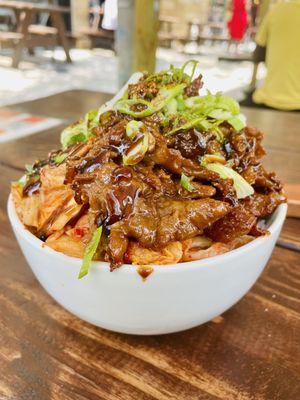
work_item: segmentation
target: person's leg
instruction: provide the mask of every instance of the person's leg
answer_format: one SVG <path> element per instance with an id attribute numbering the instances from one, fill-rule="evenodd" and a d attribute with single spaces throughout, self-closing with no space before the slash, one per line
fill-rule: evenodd
<path id="1" fill-rule="evenodd" d="M 252 97 L 254 90 L 244 93 L 246 94 L 246 96 L 241 102 L 240 100 L 240 105 L 246 107 L 263 108 L 272 108 L 267 106 L 261 103 L 259 104 L 254 102 L 252 98 Z"/>

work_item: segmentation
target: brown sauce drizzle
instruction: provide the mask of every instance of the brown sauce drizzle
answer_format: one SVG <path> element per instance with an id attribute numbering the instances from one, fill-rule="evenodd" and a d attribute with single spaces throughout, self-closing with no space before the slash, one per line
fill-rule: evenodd
<path id="1" fill-rule="evenodd" d="M 129 216 L 132 212 L 134 203 L 140 191 L 137 187 L 131 185 L 125 188 L 121 187 L 115 187 L 110 190 L 107 194 L 106 199 L 108 207 L 108 217 L 107 221 L 109 225 L 110 225 L 124 218 Z"/>
<path id="2" fill-rule="evenodd" d="M 103 164 L 106 160 L 108 151 L 107 149 L 103 149 L 97 156 L 91 158 L 87 158 L 83 159 L 81 163 L 77 166 L 75 168 L 77 173 L 89 173 L 93 172 Z"/>
<path id="3" fill-rule="evenodd" d="M 117 184 L 118 183 L 125 182 L 129 182 L 132 178 L 132 172 L 130 168 L 126 167 L 119 167 L 114 170 L 112 178 L 113 183 Z"/>
<path id="4" fill-rule="evenodd" d="M 111 178 L 112 186 L 108 192 L 106 198 L 108 216 L 107 214 L 106 224 L 110 225 L 120 220 L 129 216 L 132 212 L 134 204 L 140 192 L 140 188 L 133 184 L 132 179 L 132 173 L 130 168 L 126 167 L 119 167 L 114 170 Z"/>
<path id="5" fill-rule="evenodd" d="M 145 265 L 141 265 L 137 267 L 137 271 L 140 276 L 142 277 L 143 281 L 147 281 L 146 280 L 149 276 L 150 275 L 154 272 L 154 268 L 151 266 Z"/>
<path id="6" fill-rule="evenodd" d="M 206 134 L 200 132 L 194 128 L 185 131 L 180 132 L 175 136 L 174 141 L 174 148 L 180 151 L 183 156 L 187 158 L 196 158 L 200 156 L 204 155 L 207 145 L 208 141 L 215 137 L 215 134 L 211 133 L 204 133 Z"/>

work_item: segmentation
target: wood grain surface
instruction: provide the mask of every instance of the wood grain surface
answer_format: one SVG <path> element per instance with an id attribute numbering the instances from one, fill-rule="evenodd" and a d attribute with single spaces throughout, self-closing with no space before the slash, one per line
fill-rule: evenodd
<path id="1" fill-rule="evenodd" d="M 106 399 L 129 400 L 168 399 L 191 400 L 195 399 L 212 400 L 218 399 L 231 400 L 300 400 L 300 253 L 277 246 L 265 271 L 249 293 L 237 304 L 221 316 L 199 327 L 172 335 L 142 337 L 119 334 L 100 329 L 78 319 L 59 306 L 39 285 L 21 253 L 11 231 L 6 213 L 6 205 L 10 181 L 19 178 L 25 164 L 45 155 L 49 151 L 57 146 L 60 127 L 0 146 L 0 262 L 1 266 L 0 297 L 0 400 L 93 400 Z M 266 110 L 244 110 L 251 122 L 266 132 L 267 164 L 289 183 L 300 183 L 300 169 L 296 162 L 300 157 L 300 114 L 275 112 Z M 71 91 L 14 107 L 37 114 L 66 118 L 66 124 L 107 99 L 107 95 L 84 91 Z M 300 232 L 300 219 L 288 218 L 281 236 L 296 239 Z"/>

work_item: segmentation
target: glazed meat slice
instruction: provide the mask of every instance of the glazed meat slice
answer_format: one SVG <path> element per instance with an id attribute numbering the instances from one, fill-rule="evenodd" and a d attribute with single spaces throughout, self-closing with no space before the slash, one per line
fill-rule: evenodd
<path id="1" fill-rule="evenodd" d="M 256 128 L 247 127 L 239 133 L 231 132 L 230 134 L 226 139 L 224 143 L 224 149 L 227 154 L 228 158 L 232 158 L 234 160 L 235 166 L 238 172 L 241 173 L 249 166 L 253 165 L 256 166 L 260 162 L 261 158 L 265 155 L 265 151 L 262 146 L 261 141 L 262 143 L 263 134 Z"/>
<path id="2" fill-rule="evenodd" d="M 195 96 L 199 95 L 199 91 L 203 85 L 202 79 L 202 75 L 201 74 L 191 82 L 185 89 L 185 94 L 189 97 Z"/>
<path id="3" fill-rule="evenodd" d="M 256 193 L 248 199 L 243 200 L 243 202 L 236 207 L 227 215 L 213 224 L 207 231 L 208 236 L 214 240 L 226 243 L 239 237 L 240 236 L 255 233 L 255 236 L 266 233 L 256 225 L 258 218 L 263 218 L 271 215 L 278 205 L 286 201 L 283 194 L 273 192 L 267 195 L 265 195 Z"/>
<path id="4" fill-rule="evenodd" d="M 98 168 L 102 163 L 109 160 L 110 156 L 108 149 L 103 146 L 102 142 L 102 138 L 93 143 L 89 141 L 87 146 L 80 151 L 85 151 L 84 156 L 79 156 L 77 152 L 69 157 L 68 157 L 66 165 L 66 171 L 64 183 L 66 184 L 74 182 L 76 175 L 85 173 L 86 172 L 92 172 Z M 101 144 L 98 143 L 101 141 Z"/>
<path id="5" fill-rule="evenodd" d="M 218 180 L 218 174 L 215 173 L 207 169 L 202 167 L 198 161 L 198 163 L 189 159 L 183 157 L 179 150 L 174 149 L 167 146 L 166 138 L 158 134 L 155 137 L 156 143 L 154 151 L 151 155 L 147 156 L 144 160 L 154 164 L 159 165 L 163 167 L 168 171 L 175 174 L 179 174 L 184 173 L 189 176 L 193 176 L 207 181 L 214 180 Z"/>
<path id="6" fill-rule="evenodd" d="M 262 166 L 258 164 L 259 165 L 249 165 L 241 174 L 247 182 L 254 186 L 257 192 L 260 193 L 266 194 L 270 192 L 281 192 L 282 188 L 283 188 L 281 183 L 274 172 L 267 172 Z"/>
<path id="7" fill-rule="evenodd" d="M 75 193 L 75 197 L 76 201 L 80 204 L 84 203 L 89 204 L 91 208 L 96 210 L 97 208 L 102 206 L 102 199 L 104 199 L 110 183 L 110 177 L 113 172 L 117 167 L 116 163 L 110 162 L 98 167 L 97 171 L 87 173 L 77 174 L 73 181 L 72 187 Z"/>
<path id="8" fill-rule="evenodd" d="M 186 200 L 180 201 L 167 198 L 161 198 L 157 200 L 139 198 L 137 202 L 130 218 L 121 221 L 111 226 L 109 246 L 113 265 L 116 266 L 121 264 L 128 245 L 128 238 L 134 239 L 139 242 L 142 246 L 150 248 L 158 248 L 163 247 L 170 242 L 183 240 L 197 235 L 202 233 L 203 229 L 224 216 L 230 211 L 231 207 L 226 203 L 212 199 L 190 200 Z"/>
<path id="9" fill-rule="evenodd" d="M 154 190 L 154 196 L 158 197 L 162 195 L 166 195 L 171 197 L 177 195 L 177 185 L 172 179 L 171 175 L 167 173 L 167 172 L 160 168 L 155 168 L 151 165 L 145 166 L 137 164 L 134 169 L 141 178 L 145 184 L 147 184 L 149 187 L 145 194 L 146 197 L 148 192 L 152 194 Z"/>
<path id="10" fill-rule="evenodd" d="M 206 230 L 206 233 L 213 241 L 227 243 L 243 235 L 247 235 L 255 224 L 257 219 L 254 214 L 243 205 L 238 205 L 227 215 L 223 218 L 215 222 L 210 228 Z"/>
<path id="11" fill-rule="evenodd" d="M 224 216 L 229 212 L 231 208 L 227 203 L 211 199 L 189 200 L 182 201 L 176 200 L 171 200 L 164 198 L 158 202 L 157 206 L 159 217 L 159 224 L 157 232 L 156 243 L 157 246 L 163 246 L 172 241 L 183 240 L 197 235 L 202 233 L 203 229 Z"/>
<path id="12" fill-rule="evenodd" d="M 140 198 L 136 200 L 134 210 L 130 218 L 117 222 L 110 227 L 109 246 L 110 259 L 112 270 L 123 263 L 123 259 L 126 252 L 129 241 L 128 237 L 136 239 L 143 247 L 150 247 L 155 244 L 157 225 L 158 227 L 158 214 L 153 199 L 146 199 Z"/>
<path id="13" fill-rule="evenodd" d="M 186 158 L 196 159 L 200 156 L 203 156 L 206 152 L 207 145 L 210 140 L 216 137 L 215 133 L 209 132 L 205 133 L 201 132 L 194 128 L 187 131 L 179 132 L 173 137 L 169 139 L 170 146 L 180 151 L 181 155 Z"/>
<path id="14" fill-rule="evenodd" d="M 132 84 L 128 85 L 128 97 L 131 98 L 140 98 L 150 100 L 158 94 L 159 88 L 156 82 L 150 81 L 141 80 L 136 84 Z"/>
<path id="15" fill-rule="evenodd" d="M 225 201 L 225 200 L 235 206 L 238 204 L 238 200 L 236 196 L 236 192 L 233 186 L 233 182 L 232 179 L 224 179 L 218 178 L 220 179 L 215 180 L 215 182 L 212 182 L 213 186 L 217 189 L 218 197 Z"/>
<path id="16" fill-rule="evenodd" d="M 213 154 L 217 153 L 221 155 L 225 156 L 225 152 L 224 154 L 223 151 L 222 145 L 217 139 L 213 139 L 208 141 L 205 153 L 208 154 Z"/>
<path id="17" fill-rule="evenodd" d="M 256 193 L 249 198 L 244 200 L 244 204 L 245 208 L 249 210 L 258 218 L 263 218 L 268 216 L 272 214 L 277 207 L 277 206 L 286 201 L 284 194 L 275 192 L 272 192 L 266 195 Z"/>
<path id="18" fill-rule="evenodd" d="M 112 162 L 102 165 L 95 174 L 83 174 L 76 177 L 75 184 L 75 189 L 77 193 L 77 197 L 83 202 L 87 202 L 90 206 L 90 213 L 94 213 L 95 217 L 99 215 L 99 225 L 105 221 L 105 225 L 111 225 L 123 218 L 127 218 L 132 211 L 136 200 L 140 194 L 146 192 L 147 186 L 130 167 L 119 166 Z"/>
<path id="19" fill-rule="evenodd" d="M 216 188 L 210 185 L 204 185 L 194 181 L 193 182 L 194 191 L 189 191 L 183 188 L 179 183 L 179 187 L 178 191 L 179 195 L 183 198 L 190 199 L 196 199 L 212 197 L 216 194 Z"/>
<path id="20" fill-rule="evenodd" d="M 254 185 L 257 190 L 257 191 L 267 193 L 272 191 L 273 192 L 281 192 L 283 187 L 281 183 L 276 176 L 277 175 L 273 172 L 268 172 L 261 166 L 260 166 L 256 168 L 257 174 L 255 180 Z"/>

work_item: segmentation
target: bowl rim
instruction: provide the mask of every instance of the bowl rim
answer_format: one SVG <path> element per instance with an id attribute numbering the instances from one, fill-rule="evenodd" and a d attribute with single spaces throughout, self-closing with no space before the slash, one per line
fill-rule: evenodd
<path id="1" fill-rule="evenodd" d="M 210 267 L 218 261 L 224 260 L 228 261 L 256 249 L 275 234 L 281 227 L 286 216 L 287 210 L 287 203 L 281 203 L 276 209 L 269 218 L 271 221 L 267 227 L 270 234 L 256 238 L 252 241 L 238 248 L 223 254 L 204 259 L 173 264 L 162 265 L 150 264 L 154 271 L 162 273 L 182 272 L 196 268 L 203 268 Z M 11 193 L 10 192 L 8 199 L 7 206 L 7 210 L 10 222 L 13 228 L 20 234 L 22 238 L 34 247 L 44 252 L 45 254 L 69 263 L 80 268 L 82 259 L 66 255 L 51 248 L 29 231 L 20 220 L 17 214 Z M 113 272 L 118 271 L 118 274 L 123 273 L 136 273 L 137 265 L 128 264 L 124 264 Z M 100 261 L 92 261 L 91 267 L 103 270 L 106 270 L 110 272 L 110 266 L 108 262 Z"/>

